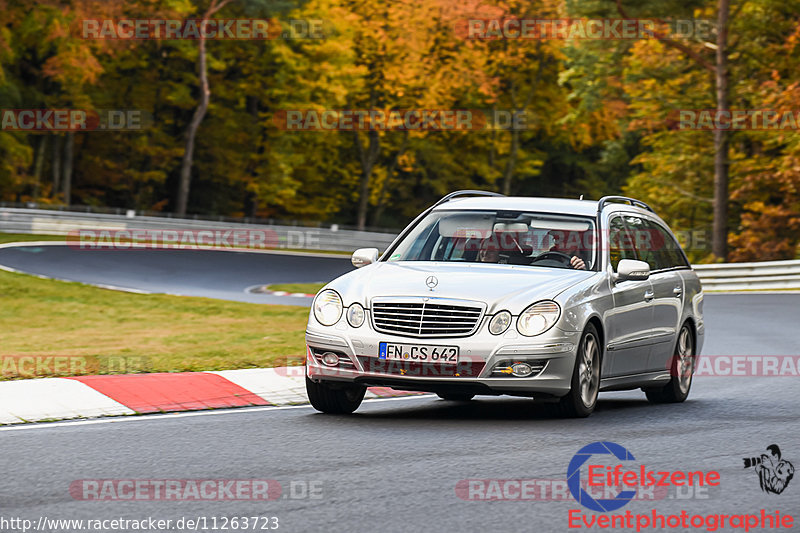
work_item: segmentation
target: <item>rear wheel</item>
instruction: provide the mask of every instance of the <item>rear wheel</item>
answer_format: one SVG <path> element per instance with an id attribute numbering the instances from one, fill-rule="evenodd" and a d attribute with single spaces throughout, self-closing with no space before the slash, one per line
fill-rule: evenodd
<path id="1" fill-rule="evenodd" d="M 317 383 L 306 377 L 306 388 L 309 400 L 312 406 L 317 410 L 324 413 L 333 414 L 349 414 L 355 411 L 359 407 L 363 400 L 366 390 L 366 386 L 352 385 L 343 385 L 335 387 L 323 382 Z"/>
<path id="2" fill-rule="evenodd" d="M 447 401 L 460 402 L 466 402 L 471 400 L 475 396 L 474 394 L 458 393 L 436 393 L 440 398 Z"/>
<path id="3" fill-rule="evenodd" d="M 601 349 L 599 341 L 599 336 L 593 324 L 588 324 L 581 338 L 576 359 L 569 393 L 560 399 L 559 404 L 561 413 L 569 417 L 587 417 L 592 413 L 596 405 L 599 389 Z"/>
<path id="4" fill-rule="evenodd" d="M 679 333 L 674 355 L 670 363 L 670 370 L 671 378 L 669 383 L 661 388 L 644 390 L 647 398 L 651 403 L 679 403 L 685 401 L 689 394 L 691 386 L 695 363 L 694 340 L 689 324 L 684 324 Z"/>

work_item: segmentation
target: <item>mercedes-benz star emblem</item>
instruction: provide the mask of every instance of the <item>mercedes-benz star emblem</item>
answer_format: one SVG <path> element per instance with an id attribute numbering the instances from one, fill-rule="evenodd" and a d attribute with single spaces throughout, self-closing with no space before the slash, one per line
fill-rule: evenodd
<path id="1" fill-rule="evenodd" d="M 425 282 L 427 286 L 430 290 L 433 290 L 438 284 L 438 279 L 434 276 L 428 276 Z"/>

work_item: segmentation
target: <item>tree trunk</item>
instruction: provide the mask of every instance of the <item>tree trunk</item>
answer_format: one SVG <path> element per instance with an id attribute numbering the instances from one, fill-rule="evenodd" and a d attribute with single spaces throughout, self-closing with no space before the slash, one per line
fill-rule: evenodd
<path id="1" fill-rule="evenodd" d="M 207 67 L 206 62 L 205 39 L 201 38 L 199 42 L 199 64 L 201 85 L 200 90 L 200 101 L 186 130 L 185 148 L 180 171 L 179 185 L 176 210 L 177 215 L 186 215 L 191 181 L 191 175 L 196 134 L 199 127 L 206 113 L 209 104 L 210 94 L 207 78 Z"/>
<path id="2" fill-rule="evenodd" d="M 716 258 L 723 261 L 727 260 L 728 208 L 729 164 L 728 152 L 729 148 L 729 134 L 726 130 L 716 129 L 714 133 L 714 189 L 712 252 Z M 729 0 L 718 0 L 718 25 L 716 59 L 715 67 L 717 111 L 728 111 L 727 35 L 728 31 Z"/>
<path id="3" fill-rule="evenodd" d="M 519 132 L 515 127 L 511 131 L 511 136 L 512 136 L 509 156 L 505 170 L 502 190 L 502 194 L 509 196 L 511 193 L 511 185 L 515 170 L 519 146 Z"/>
<path id="4" fill-rule="evenodd" d="M 259 196 L 256 191 L 249 187 L 252 183 L 258 183 L 259 177 L 259 169 L 265 149 L 266 137 L 266 130 L 261 124 L 259 120 L 259 101 L 256 96 L 248 95 L 245 101 L 246 108 L 254 124 L 258 131 L 256 142 L 252 149 L 258 157 L 252 159 L 248 165 L 248 172 L 251 180 L 246 184 L 246 188 L 244 202 L 244 212 L 246 217 L 254 218 L 258 215 Z"/>
<path id="5" fill-rule="evenodd" d="M 378 226 L 386 206 L 389 183 L 395 172 L 399 164 L 399 160 L 405 153 L 409 139 L 408 130 L 403 130 L 403 139 L 399 148 L 392 160 L 387 172 L 386 178 L 381 186 L 378 198 L 378 203 L 375 211 L 373 215 L 373 226 Z"/>
<path id="6" fill-rule="evenodd" d="M 66 135 L 66 141 L 64 147 L 63 183 L 64 197 L 64 202 L 67 206 L 71 205 L 71 191 L 73 167 L 74 137 L 74 132 L 68 132 Z"/>
<path id="7" fill-rule="evenodd" d="M 206 41 L 202 34 L 198 40 L 199 46 L 199 53 L 198 58 L 200 82 L 200 101 L 186 130 L 185 139 L 185 148 L 180 171 L 176 211 L 177 215 L 185 215 L 187 210 L 191 179 L 191 175 L 196 134 L 208 108 L 210 97 L 210 90 L 208 81 L 206 49 Z M 212 0 L 211 4 L 199 23 L 208 19 L 231 0 Z"/>
<path id="8" fill-rule="evenodd" d="M 517 126 L 517 116 L 525 112 L 530 105 L 535 95 L 541 80 L 546 59 L 542 47 L 542 42 L 538 41 L 537 46 L 538 65 L 535 75 L 531 81 L 531 85 L 523 103 L 518 103 L 516 85 L 512 80 L 510 88 L 510 94 L 513 110 L 511 120 L 511 145 L 509 151 L 509 156 L 504 174 L 502 193 L 508 197 L 511 193 L 511 185 L 515 173 L 520 143 L 520 132 Z"/>
<path id="9" fill-rule="evenodd" d="M 364 230 L 366 226 L 367 213 L 369 197 L 369 183 L 374 166 L 377 161 L 380 151 L 380 140 L 377 130 L 371 129 L 368 133 L 369 142 L 366 151 L 364 148 L 358 135 L 358 131 L 354 131 L 354 139 L 361 163 L 362 171 L 359 186 L 359 202 L 357 214 L 357 229 Z"/>
<path id="10" fill-rule="evenodd" d="M 716 90 L 717 111 L 728 110 L 728 42 L 729 0 L 718 0 L 717 5 L 718 9 L 716 51 L 716 56 L 714 64 L 685 44 L 654 31 L 653 36 L 663 44 L 681 51 L 698 65 L 714 73 Z M 714 186 L 712 242 L 712 253 L 718 259 L 727 260 L 728 199 L 729 163 L 728 151 L 729 145 L 729 134 L 722 130 L 714 130 Z M 618 11 L 624 20 L 629 18 L 622 6 L 622 0 L 615 0 Z"/>
<path id="11" fill-rule="evenodd" d="M 52 169 L 52 185 L 51 198 L 57 198 L 60 189 L 61 167 L 61 135 L 55 135 L 54 140 L 52 154 L 52 160 L 51 165 Z"/>
<path id="12" fill-rule="evenodd" d="M 41 135 L 35 158 L 33 173 L 34 181 L 34 186 L 32 196 L 34 201 L 38 200 L 40 195 L 42 171 L 44 160 L 44 155 L 47 148 L 48 135 Z"/>

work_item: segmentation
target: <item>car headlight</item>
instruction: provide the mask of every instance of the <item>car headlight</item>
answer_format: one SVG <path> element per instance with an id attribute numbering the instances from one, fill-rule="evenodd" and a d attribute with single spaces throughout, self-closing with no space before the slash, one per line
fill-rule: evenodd
<path id="1" fill-rule="evenodd" d="M 543 333 L 552 327 L 557 321 L 560 315 L 560 307 L 555 301 L 542 301 L 534 304 L 525 309 L 520 315 L 517 321 L 517 328 L 520 334 L 527 336 L 534 336 Z"/>
<path id="2" fill-rule="evenodd" d="M 489 324 L 489 331 L 494 335 L 499 335 L 507 330 L 511 322 L 512 316 L 510 312 L 506 311 L 502 311 L 494 315 Z"/>
<path id="3" fill-rule="evenodd" d="M 347 320 L 349 324 L 353 327 L 358 328 L 364 323 L 365 319 L 365 310 L 361 305 L 357 303 L 352 303 L 348 309 L 347 314 Z"/>
<path id="4" fill-rule="evenodd" d="M 329 289 L 323 291 L 317 295 L 314 301 L 313 308 L 314 315 L 317 321 L 324 325 L 329 326 L 333 325 L 341 318 L 343 307 L 341 298 L 336 291 Z"/>

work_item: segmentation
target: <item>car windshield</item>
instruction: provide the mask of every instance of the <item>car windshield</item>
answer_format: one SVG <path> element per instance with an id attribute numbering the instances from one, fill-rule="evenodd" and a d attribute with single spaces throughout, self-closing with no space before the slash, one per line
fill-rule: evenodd
<path id="1" fill-rule="evenodd" d="M 433 261 L 508 264 L 536 267 L 576 268 L 574 257 L 581 259 L 587 270 L 593 270 L 595 263 L 595 228 L 593 219 L 586 217 L 548 214 L 523 211 L 448 211 L 431 212 L 405 237 L 391 253 L 387 261 Z"/>

